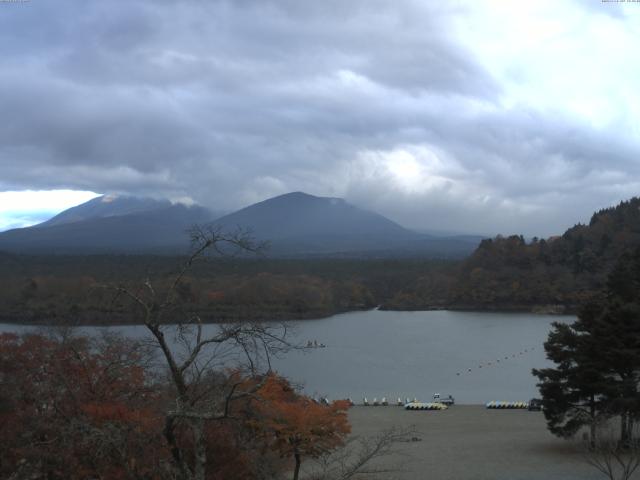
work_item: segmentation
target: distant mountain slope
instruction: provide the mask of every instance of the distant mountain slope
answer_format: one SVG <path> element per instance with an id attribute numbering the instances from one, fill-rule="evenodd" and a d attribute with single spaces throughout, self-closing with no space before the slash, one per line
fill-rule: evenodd
<path id="1" fill-rule="evenodd" d="M 284 251 L 334 252 L 346 250 L 363 250 L 393 248 L 421 236 L 404 228 L 381 215 L 360 209 L 338 198 L 318 197 L 299 192 L 294 192 L 260 202 L 218 219 L 215 223 L 227 228 L 233 228 L 237 226 L 250 229 L 254 237 L 272 242 L 272 248 L 279 252 Z"/>
<path id="2" fill-rule="evenodd" d="M 267 255 L 290 257 L 310 256 L 387 257 L 417 256 L 428 257 L 462 257 L 472 252 L 481 238 L 469 236 L 449 237 L 437 237 L 411 231 L 376 213 L 360 209 L 339 198 L 318 197 L 299 192 L 294 192 L 263 201 L 217 219 L 218 215 L 202 207 L 196 206 L 173 205 L 169 202 L 128 197 L 117 198 L 100 197 L 68 210 L 39 225 L 0 233 L 0 250 L 41 253 L 175 253 L 184 252 L 188 244 L 187 229 L 195 224 L 213 224 L 230 231 L 240 228 L 248 229 L 256 239 L 271 242 Z"/>
<path id="3" fill-rule="evenodd" d="M 460 256 L 470 253 L 480 240 L 437 238 L 409 230 L 379 214 L 361 209 L 348 203 L 344 199 L 314 196 L 300 192 L 294 192 L 260 202 L 218 219 L 215 223 L 227 229 L 238 227 L 249 229 L 257 239 L 271 242 L 270 252 L 275 255 L 325 255 L 329 254 L 397 256 L 417 254 L 439 256 Z"/>
<path id="4" fill-rule="evenodd" d="M 66 211 L 46 222 L 32 227 L 11 230 L 0 234 L 0 250 L 30 253 L 140 253 L 146 252 L 159 253 L 183 253 L 188 246 L 187 229 L 196 224 L 208 223 L 215 219 L 215 214 L 209 210 L 199 206 L 187 206 L 168 202 L 143 199 L 128 199 L 122 202 L 100 204 L 101 197 Z"/>
<path id="5" fill-rule="evenodd" d="M 417 234 L 406 229 L 379 214 L 360 209 L 339 198 L 319 197 L 299 192 L 293 192 L 262 201 L 218 219 L 216 223 L 227 225 L 251 225 L 255 233 L 274 240 L 284 238 L 323 234 L 336 234 L 347 235 L 360 234 L 416 236 Z"/>
<path id="6" fill-rule="evenodd" d="M 79 222 L 91 219 L 126 215 L 161 209 L 171 206 L 170 202 L 166 200 L 156 200 L 147 198 L 129 197 L 105 195 L 93 199 L 80 205 L 68 209 L 48 220 L 42 223 L 37 225 L 37 227 L 47 227 Z"/>

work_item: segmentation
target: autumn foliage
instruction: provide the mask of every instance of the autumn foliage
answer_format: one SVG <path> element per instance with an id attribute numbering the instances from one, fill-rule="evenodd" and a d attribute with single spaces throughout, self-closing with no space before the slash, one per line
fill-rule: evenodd
<path id="1" fill-rule="evenodd" d="M 351 432 L 347 417 L 348 401 L 336 401 L 328 405 L 320 404 L 305 396 L 299 395 L 284 378 L 269 374 L 252 405 L 257 418 L 251 422 L 254 429 L 262 436 L 272 449 L 278 452 L 281 456 L 294 459 L 294 479 L 297 479 L 301 462 L 304 457 L 315 457 L 328 452 L 342 445 L 346 436 Z"/>
<path id="2" fill-rule="evenodd" d="M 80 479 L 101 476 L 115 479 L 136 477 L 140 478 L 150 473 L 163 457 L 156 438 L 160 419 L 153 410 L 159 396 L 147 385 L 144 370 L 139 364 L 140 358 L 127 348 L 127 343 L 91 341 L 85 338 L 54 339 L 38 335 L 18 336 L 3 333 L 0 337 L 0 430 L 4 433 L 0 438 L 0 473 L 4 479 L 12 473 L 24 471 L 19 477 Z"/>
<path id="3" fill-rule="evenodd" d="M 141 479 L 150 480 L 170 478 L 171 452 L 164 435 L 165 415 L 172 405 L 171 387 L 162 375 L 151 375 L 139 346 L 118 337 L 95 339 L 71 336 L 64 338 L 35 335 L 1 334 L 0 340 L 0 478 L 23 479 Z M 205 432 L 208 455 L 206 478 L 213 480 L 248 480 L 297 473 L 302 460 L 339 447 L 350 430 L 346 414 L 347 404 L 343 402 L 321 405 L 296 392 L 285 379 L 274 375 L 242 378 L 239 372 L 218 375 L 215 381 L 240 383 L 246 390 L 256 392 L 234 405 L 228 420 L 207 422 Z M 178 424 L 175 432 L 188 460 L 192 442 L 186 422 Z"/>

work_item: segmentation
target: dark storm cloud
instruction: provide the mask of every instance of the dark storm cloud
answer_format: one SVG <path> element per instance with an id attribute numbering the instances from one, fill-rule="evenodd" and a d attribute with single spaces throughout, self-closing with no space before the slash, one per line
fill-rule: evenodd
<path id="1" fill-rule="evenodd" d="M 183 2 L 151 1 L 80 2 L 40 0 L 18 4 L 0 4 L 0 108 L 6 121 L 0 132 L 0 190 L 65 188 L 159 196 L 188 197 L 219 209 L 231 209 L 281 193 L 298 189 L 321 195 L 345 195 L 362 206 L 377 209 L 411 226 L 485 232 L 545 229 L 544 219 L 553 218 L 555 229 L 584 211 L 577 209 L 554 212 L 558 199 L 578 199 L 588 190 L 596 207 L 632 189 L 625 172 L 638 172 L 630 158 L 637 154 L 638 146 L 615 131 L 597 131 L 572 117 L 501 106 L 502 86 L 456 38 L 451 29 L 452 19 L 467 12 L 464 8 L 429 2 L 338 1 L 302 2 L 296 0 Z M 394 154 L 422 146 L 437 152 L 436 159 L 421 172 L 430 188 L 409 188 L 394 176 Z M 613 182 L 622 185 L 616 192 L 605 191 Z M 530 223 L 523 215 L 534 214 Z"/>

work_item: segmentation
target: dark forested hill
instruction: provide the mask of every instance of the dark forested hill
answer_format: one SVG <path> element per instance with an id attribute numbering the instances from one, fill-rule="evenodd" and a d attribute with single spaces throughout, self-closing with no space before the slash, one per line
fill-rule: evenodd
<path id="1" fill-rule="evenodd" d="M 616 261 L 625 251 L 640 245 L 640 198 L 633 198 L 614 207 L 601 210 L 593 215 L 588 225 L 579 224 L 569 229 L 561 236 L 544 239 L 533 238 L 529 243 L 521 236 L 500 237 L 483 240 L 475 252 L 455 269 L 442 276 L 423 277 L 399 294 L 388 305 L 394 308 L 422 308 L 429 306 L 482 309 L 539 309 L 553 311 L 572 311 L 587 298 L 602 288 L 608 273 Z"/>

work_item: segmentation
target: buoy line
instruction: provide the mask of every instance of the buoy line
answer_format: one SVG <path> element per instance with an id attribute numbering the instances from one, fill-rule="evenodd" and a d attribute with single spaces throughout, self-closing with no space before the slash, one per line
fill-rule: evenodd
<path id="1" fill-rule="evenodd" d="M 529 353 L 535 350 L 535 347 L 529 347 L 522 350 L 517 353 L 513 353 L 509 355 L 505 355 L 503 359 L 499 358 L 494 361 L 480 362 L 476 368 L 481 369 L 484 367 L 493 367 L 500 363 L 505 364 L 504 360 L 508 360 L 511 358 L 515 358 L 524 355 L 525 353 Z M 461 376 L 464 371 L 465 370 L 461 370 L 456 372 L 456 376 Z M 469 373 L 473 372 L 473 368 L 467 368 L 465 373 Z"/>

